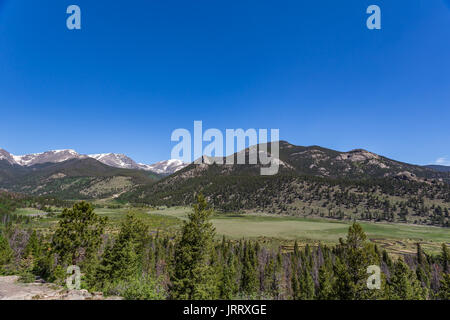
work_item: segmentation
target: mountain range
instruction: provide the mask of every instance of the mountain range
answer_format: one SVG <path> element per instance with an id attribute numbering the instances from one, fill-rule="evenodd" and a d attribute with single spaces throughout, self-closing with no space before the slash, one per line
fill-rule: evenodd
<path id="1" fill-rule="evenodd" d="M 149 165 L 137 163 L 126 155 L 110 153 L 102 154 L 82 155 L 71 149 L 46 151 L 47 152 L 18 156 L 14 155 L 0 148 L 0 189 L 38 196 L 52 196 L 64 199 L 84 199 L 115 198 L 123 193 L 131 190 L 138 186 L 151 185 L 165 176 L 169 175 L 186 166 L 183 162 L 176 160 L 168 160 Z"/>
<path id="2" fill-rule="evenodd" d="M 215 158 L 203 156 L 203 163 L 199 164 L 192 163 L 187 165 L 178 160 L 168 160 L 150 165 L 137 163 L 126 155 L 110 153 L 102 154 L 82 155 L 73 150 L 57 150 L 21 156 L 15 156 L 0 148 L 0 188 L 11 191 L 40 196 L 50 195 L 63 199 L 86 199 L 113 198 L 122 203 L 143 203 L 153 205 L 187 205 L 194 199 L 193 195 L 202 191 L 216 207 L 226 210 L 264 208 L 270 203 L 274 206 L 283 206 L 287 199 L 294 199 L 310 192 L 303 189 L 307 186 L 314 189 L 319 185 L 324 185 L 328 188 L 333 185 L 338 189 L 350 185 L 357 190 L 371 185 L 374 190 L 366 194 L 406 192 L 400 195 L 409 197 L 420 196 L 419 192 L 425 193 L 431 199 L 447 199 L 450 203 L 450 173 L 440 168 L 414 165 L 393 160 L 362 149 L 357 149 L 346 152 L 342 152 L 317 146 L 298 146 L 280 140 L 279 165 L 279 173 L 274 176 L 260 176 L 261 164 L 243 165 L 222 165 L 215 163 Z M 261 152 L 261 144 L 243 150 L 231 156 L 237 158 L 238 154 L 243 154 L 248 159 L 251 152 Z M 270 145 L 264 149 L 270 154 Z"/>
<path id="3" fill-rule="evenodd" d="M 102 163 L 112 167 L 124 169 L 133 169 L 150 171 L 160 175 L 169 175 L 187 166 L 188 165 L 179 160 L 175 159 L 161 161 L 152 165 L 137 163 L 132 159 L 124 154 L 108 153 L 98 154 L 82 155 L 71 149 L 46 151 L 46 152 L 17 156 L 10 153 L 3 149 L 0 149 L 0 160 L 6 160 L 9 164 L 30 167 L 38 164 L 49 163 L 58 163 L 73 159 L 81 159 L 92 158 L 97 160 Z"/>

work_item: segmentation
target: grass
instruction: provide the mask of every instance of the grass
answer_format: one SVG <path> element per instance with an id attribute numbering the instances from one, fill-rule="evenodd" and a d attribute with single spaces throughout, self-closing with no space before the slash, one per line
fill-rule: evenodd
<path id="1" fill-rule="evenodd" d="M 125 218 L 128 212 L 132 212 L 149 226 L 150 230 L 154 232 L 158 231 L 169 232 L 175 229 L 181 224 L 181 220 L 175 217 L 166 216 L 154 214 L 152 212 L 148 212 L 141 209 L 127 208 L 112 209 L 104 208 L 96 208 L 94 212 L 100 216 L 105 216 L 108 218 L 107 225 L 107 232 L 115 233 L 120 227 L 120 225 Z M 47 216 L 33 217 L 29 223 L 23 226 L 41 231 L 47 233 L 55 229 L 59 220 L 55 214 L 54 216 Z M 38 213 L 44 213 L 36 209 L 28 208 L 23 209 L 19 209 L 14 212 L 17 214 L 31 216 Z"/>
<path id="2" fill-rule="evenodd" d="M 244 215 L 232 214 L 225 215 L 214 215 L 211 220 L 219 237 L 223 235 L 232 239 L 249 238 L 269 238 L 287 241 L 298 240 L 304 243 L 312 242 L 337 243 L 340 237 L 345 238 L 351 222 L 316 218 L 305 218 L 286 216 L 272 216 L 261 214 L 248 214 Z M 368 238 L 393 252 L 403 253 L 414 252 L 416 243 L 420 242 L 428 251 L 437 252 L 443 242 L 450 243 L 450 230 L 443 228 L 427 226 L 381 223 L 359 222 L 367 234 Z M 155 211 L 156 214 L 185 220 L 191 208 L 178 207 Z"/>
<path id="3" fill-rule="evenodd" d="M 32 215 L 41 215 L 45 214 L 45 212 L 34 208 L 19 208 L 14 211 L 14 214 L 27 216 Z"/>
<path id="4" fill-rule="evenodd" d="M 175 217 L 158 215 L 151 212 L 147 212 L 143 210 L 139 209 L 122 208 L 120 209 L 109 209 L 99 208 L 94 211 L 99 215 L 108 217 L 108 230 L 117 231 L 120 227 L 121 222 L 125 219 L 127 213 L 132 212 L 140 219 L 149 226 L 151 231 L 168 231 L 172 230 L 176 228 L 181 224 L 181 220 Z"/>

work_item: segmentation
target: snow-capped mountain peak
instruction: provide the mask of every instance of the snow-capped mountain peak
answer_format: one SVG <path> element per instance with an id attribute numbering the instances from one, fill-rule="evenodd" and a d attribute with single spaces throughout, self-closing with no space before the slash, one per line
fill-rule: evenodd
<path id="1" fill-rule="evenodd" d="M 55 150 L 24 155 L 14 155 L 1 148 L 0 151 L 0 160 L 6 160 L 10 165 L 31 166 L 44 163 L 57 163 L 73 159 L 93 158 L 102 163 L 112 167 L 127 169 L 135 169 L 149 171 L 163 175 L 169 175 L 187 166 L 187 164 L 177 159 L 172 159 L 163 161 L 150 165 L 141 163 L 137 163 L 132 159 L 124 154 L 110 153 L 104 153 L 85 155 L 80 154 L 72 149 Z"/>
<path id="2" fill-rule="evenodd" d="M 18 156 L 10 154 L 16 164 L 23 166 L 30 166 L 42 163 L 52 162 L 53 163 L 61 162 L 76 158 L 82 158 L 82 156 L 75 151 L 71 149 L 66 149 L 62 150 L 56 150 L 48 151 L 41 153 L 36 153 Z"/>
<path id="3" fill-rule="evenodd" d="M 188 165 L 188 164 L 178 159 L 169 159 L 171 160 L 166 160 L 158 162 L 152 165 L 146 165 L 140 164 L 144 166 L 145 166 L 147 170 L 155 172 L 159 174 L 171 174 L 180 170 Z"/>
<path id="4" fill-rule="evenodd" d="M 8 163 L 13 164 L 17 164 L 14 158 L 14 156 L 7 151 L 3 149 L 0 149 L 0 160 L 6 160 Z"/>
<path id="5" fill-rule="evenodd" d="M 140 167 L 135 161 L 123 154 L 107 153 L 105 153 L 101 154 L 92 154 L 87 156 L 95 159 L 105 164 L 113 167 L 129 169 L 141 169 Z"/>

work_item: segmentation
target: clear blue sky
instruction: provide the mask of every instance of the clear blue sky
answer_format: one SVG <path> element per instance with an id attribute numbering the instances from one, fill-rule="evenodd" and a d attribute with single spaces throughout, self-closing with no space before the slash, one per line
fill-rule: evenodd
<path id="1" fill-rule="evenodd" d="M 420 164 L 434 163 L 438 158 L 450 158 L 450 0 L 397 0 L 293 1 L 151 0 L 104 1 L 100 0 L 0 0 L 0 146 L 17 155 L 54 149 L 72 148 L 81 153 L 115 152 L 127 154 L 139 162 L 150 163 L 169 158 L 172 145 L 170 135 L 175 128 L 192 129 L 194 120 L 202 120 L 205 128 L 279 128 L 281 139 L 300 145 L 318 145 L 344 151 L 360 147 L 398 160 Z M 66 27 L 66 7 L 71 4 L 80 5 L 82 12 L 82 31 L 69 31 Z M 382 30 L 369 31 L 366 27 L 366 8 L 371 4 L 380 5 L 382 12 Z"/>

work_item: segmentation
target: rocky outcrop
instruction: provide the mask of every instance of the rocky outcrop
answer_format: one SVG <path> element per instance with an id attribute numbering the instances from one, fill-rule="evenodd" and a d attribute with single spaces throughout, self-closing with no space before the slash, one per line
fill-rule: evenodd
<path id="1" fill-rule="evenodd" d="M 41 281 L 37 281 L 33 283 L 22 283 L 18 282 L 19 276 L 4 276 L 0 278 L 0 300 L 120 300 L 120 297 L 104 297 L 102 292 L 98 292 L 90 293 L 86 290 L 68 290 L 54 284 L 44 283 Z"/>

